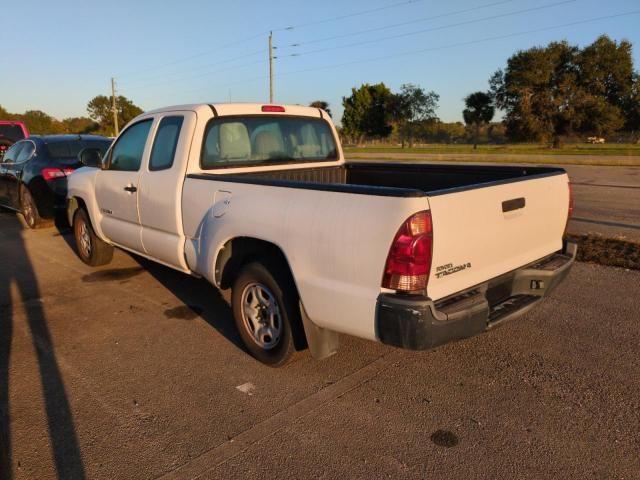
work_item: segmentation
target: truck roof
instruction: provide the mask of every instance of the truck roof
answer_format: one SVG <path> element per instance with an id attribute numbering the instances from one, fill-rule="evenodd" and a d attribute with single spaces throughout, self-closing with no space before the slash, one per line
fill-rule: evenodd
<path id="1" fill-rule="evenodd" d="M 281 113 L 285 115 L 307 116 L 312 117 L 321 118 L 325 116 L 318 108 L 295 105 L 255 103 L 201 103 L 197 104 L 192 104 L 169 106 L 156 109 L 145 112 L 145 114 L 167 112 L 181 110 L 189 110 L 197 112 L 201 110 L 213 110 L 216 115 L 224 116 L 233 115 L 250 115 L 273 114 Z M 272 108 L 265 111 L 264 107 L 281 107 L 285 110 L 282 112 L 274 112 Z"/>

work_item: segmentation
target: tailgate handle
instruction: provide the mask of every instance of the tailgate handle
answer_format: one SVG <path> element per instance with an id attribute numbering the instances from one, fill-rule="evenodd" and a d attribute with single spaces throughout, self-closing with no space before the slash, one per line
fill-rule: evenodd
<path id="1" fill-rule="evenodd" d="M 524 208 L 526 203 L 524 197 L 514 198 L 515 199 L 506 200 L 502 202 L 502 210 L 504 213 Z"/>

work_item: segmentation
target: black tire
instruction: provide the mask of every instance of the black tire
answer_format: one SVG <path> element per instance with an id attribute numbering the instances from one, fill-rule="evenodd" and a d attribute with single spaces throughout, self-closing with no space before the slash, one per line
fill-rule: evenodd
<path id="1" fill-rule="evenodd" d="M 278 367 L 287 363 L 291 358 L 295 350 L 292 326 L 301 324 L 297 292 L 288 269 L 275 261 L 250 262 L 242 268 L 236 277 L 232 290 L 232 308 L 236 326 L 245 346 L 254 358 L 271 367 Z M 264 307 L 264 303 L 255 307 L 250 306 L 252 295 L 256 298 L 255 290 L 265 296 L 265 291 L 271 295 L 276 307 L 277 315 L 270 315 L 275 310 L 269 307 Z M 262 308 L 262 313 L 254 313 L 262 318 L 257 322 L 264 322 L 255 334 L 252 330 L 251 325 L 258 325 L 254 317 L 243 308 L 246 301 L 248 309 L 257 312 Z M 279 335 L 277 329 L 272 327 L 279 324 Z M 268 332 L 274 333 L 272 338 Z"/>
<path id="2" fill-rule="evenodd" d="M 81 260 L 86 264 L 92 266 L 96 266 L 105 265 L 111 262 L 113 255 L 114 247 L 97 237 L 92 227 L 87 214 L 83 208 L 79 208 L 74 214 L 73 223 L 73 227 L 74 237 L 78 254 Z"/>
<path id="3" fill-rule="evenodd" d="M 44 225 L 43 221 L 39 214 L 37 206 L 29 190 L 25 186 L 21 186 L 20 191 L 20 206 L 21 208 L 20 212 L 22 215 L 26 226 L 31 229 L 35 229 Z"/>

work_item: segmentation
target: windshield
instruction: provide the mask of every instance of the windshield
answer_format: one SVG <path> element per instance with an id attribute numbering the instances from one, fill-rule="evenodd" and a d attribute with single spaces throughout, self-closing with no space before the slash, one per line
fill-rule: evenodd
<path id="1" fill-rule="evenodd" d="M 97 148 L 101 150 L 103 156 L 111 144 L 111 140 L 72 140 L 70 141 L 58 141 L 46 144 L 46 147 L 49 157 L 53 159 L 57 159 L 76 158 L 80 151 L 85 148 Z"/>
<path id="2" fill-rule="evenodd" d="M 318 118 L 274 116 L 255 116 L 253 117 L 230 117 L 211 121 L 207 126 L 201 160 L 202 169 L 207 169 L 292 162 L 305 162 L 337 160 L 337 148 L 331 129 L 326 121 Z"/>
<path id="3" fill-rule="evenodd" d="M 5 124 L 0 124 L 0 142 L 8 140 L 13 143 L 26 137 L 25 136 L 21 126 L 17 125 Z"/>

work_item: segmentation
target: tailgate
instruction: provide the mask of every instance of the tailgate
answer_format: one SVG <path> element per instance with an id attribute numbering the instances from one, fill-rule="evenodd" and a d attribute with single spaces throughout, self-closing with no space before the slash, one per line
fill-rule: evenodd
<path id="1" fill-rule="evenodd" d="M 436 300 L 461 291 L 523 266 L 561 249 L 563 233 L 566 225 L 569 203 L 568 178 L 565 172 L 494 185 L 429 194 L 429 201 L 433 223 L 433 256 L 431 272 L 427 290 L 430 298 Z"/>

